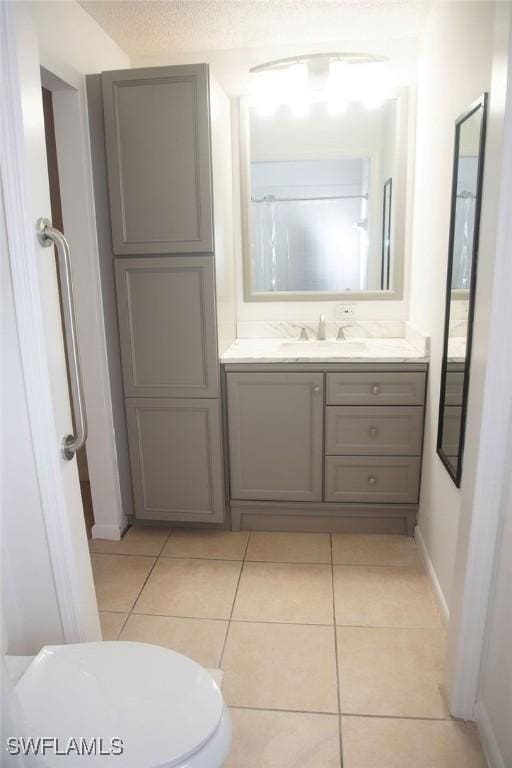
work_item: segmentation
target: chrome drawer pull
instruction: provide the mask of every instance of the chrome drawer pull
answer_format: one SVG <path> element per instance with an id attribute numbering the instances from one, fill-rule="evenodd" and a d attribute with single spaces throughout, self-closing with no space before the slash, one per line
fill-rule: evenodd
<path id="1" fill-rule="evenodd" d="M 381 390 L 380 386 L 376 384 L 372 386 L 371 391 L 373 395 L 377 395 L 380 394 Z"/>
<path id="2" fill-rule="evenodd" d="M 378 431 L 377 427 L 374 426 L 370 428 L 369 432 L 372 437 L 373 437 L 377 436 L 378 432 Z"/>
<path id="3" fill-rule="evenodd" d="M 315 393 L 319 393 L 320 391 L 320 385 L 319 387 L 318 385 L 313 387 L 313 392 Z"/>
<path id="4" fill-rule="evenodd" d="M 368 483 L 371 485 L 375 485 L 377 481 L 375 476 L 374 475 L 370 475 L 368 478 Z"/>

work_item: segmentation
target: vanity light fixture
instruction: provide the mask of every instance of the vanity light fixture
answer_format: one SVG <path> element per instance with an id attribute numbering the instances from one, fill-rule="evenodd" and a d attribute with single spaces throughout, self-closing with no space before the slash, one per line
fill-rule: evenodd
<path id="1" fill-rule="evenodd" d="M 330 114 L 339 114 L 345 112 L 349 101 L 360 101 L 368 110 L 380 107 L 387 96 L 387 58 L 371 54 L 357 53 L 321 53 L 276 60 L 255 67 L 250 70 L 253 85 L 251 101 L 260 117 L 273 115 L 279 105 L 288 105 L 295 116 L 302 117 L 308 115 L 312 103 L 325 103 Z"/>

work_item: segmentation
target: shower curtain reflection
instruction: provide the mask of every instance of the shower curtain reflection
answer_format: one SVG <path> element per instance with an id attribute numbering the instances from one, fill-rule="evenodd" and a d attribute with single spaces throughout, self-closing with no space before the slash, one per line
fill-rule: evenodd
<path id="1" fill-rule="evenodd" d="M 253 164 L 253 181 L 251 207 L 251 217 L 253 284 L 256 291 L 269 292 L 335 291 L 339 292 L 366 290 L 368 281 L 368 203 L 369 161 L 365 159 L 350 159 L 336 162 L 352 171 L 351 178 L 345 177 L 341 183 L 323 183 L 317 178 L 322 162 L 264 163 Z M 286 177 L 293 169 L 302 183 L 291 184 Z M 331 175 L 333 161 L 328 164 Z"/>

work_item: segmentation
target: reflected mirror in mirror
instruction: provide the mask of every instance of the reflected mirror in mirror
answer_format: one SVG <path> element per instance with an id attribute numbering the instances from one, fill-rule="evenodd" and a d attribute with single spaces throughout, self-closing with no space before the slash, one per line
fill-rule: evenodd
<path id="1" fill-rule="evenodd" d="M 461 481 L 471 350 L 471 342 L 476 280 L 476 269 L 485 137 L 486 105 L 487 101 L 485 95 L 457 120 L 456 127 L 452 192 L 450 235 L 445 322 L 444 352 L 442 365 L 439 422 L 437 451 L 457 487 Z"/>
<path id="2" fill-rule="evenodd" d="M 248 137 L 245 263 L 246 299 L 319 299 L 318 294 L 360 294 L 400 289 L 403 244 L 403 221 L 396 204 L 401 196 L 394 191 L 404 184 L 405 142 L 398 142 L 404 111 L 398 97 L 384 100 L 380 107 L 368 109 L 359 103 L 349 103 L 342 113 L 332 113 L 325 102 L 310 103 L 308 114 L 298 116 L 289 105 L 280 105 L 272 115 L 261 115 L 255 107 L 247 107 Z"/>

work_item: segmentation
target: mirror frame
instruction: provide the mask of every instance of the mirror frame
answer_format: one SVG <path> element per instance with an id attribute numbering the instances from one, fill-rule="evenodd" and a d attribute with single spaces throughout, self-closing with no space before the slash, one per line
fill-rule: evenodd
<path id="1" fill-rule="evenodd" d="M 239 115 L 240 179 L 240 190 L 243 266 L 243 293 L 245 302 L 293 302 L 314 301 L 318 302 L 331 301 L 349 302 L 356 301 L 401 301 L 404 297 L 404 280 L 406 253 L 406 238 L 409 228 L 411 209 L 407 202 L 407 195 L 411 181 L 411 174 L 407 167 L 411 161 L 411 149 L 409 145 L 409 137 L 411 133 L 411 117 L 408 106 L 408 88 L 403 87 L 392 89 L 388 98 L 397 100 L 397 123 L 398 145 L 403 148 L 399 154 L 394 185 L 394 194 L 395 209 L 393 215 L 394 249 L 390 267 L 392 288 L 388 290 L 350 291 L 339 292 L 330 291 L 290 292 L 286 291 L 266 292 L 254 291 L 252 283 L 251 242 L 251 218 L 250 211 L 251 187 L 249 97 L 240 97 L 238 101 Z"/>
<path id="2" fill-rule="evenodd" d="M 454 151 L 451 194 L 449 242 L 446 287 L 444 332 L 438 420 L 437 453 L 454 483 L 459 488 L 461 484 L 462 475 L 470 375 L 472 344 L 477 276 L 480 224 L 486 132 L 488 94 L 484 92 L 455 122 Z M 471 259 L 471 277 L 469 290 L 456 288 L 452 297 L 453 250 L 454 246 L 460 137 L 461 125 L 481 109 L 482 119 L 479 142 L 475 208 L 475 218 Z M 467 331 L 459 440 L 458 463 L 455 469 L 442 447 L 447 372 L 450 312 L 452 300 L 459 300 L 467 297 L 469 292 Z"/>

